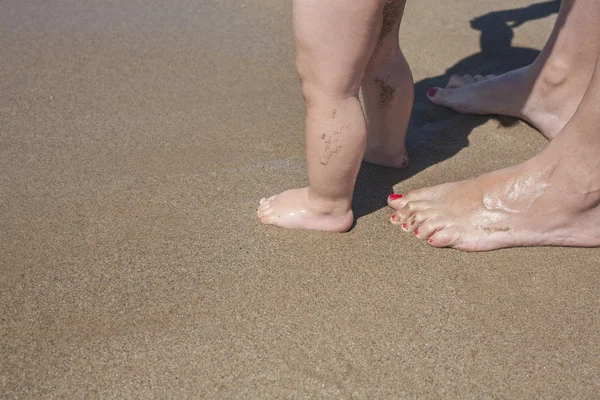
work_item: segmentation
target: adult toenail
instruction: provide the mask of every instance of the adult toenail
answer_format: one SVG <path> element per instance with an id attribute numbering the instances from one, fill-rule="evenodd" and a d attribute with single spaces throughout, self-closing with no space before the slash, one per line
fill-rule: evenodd
<path id="1" fill-rule="evenodd" d="M 396 215 L 394 213 L 391 217 L 392 219 L 396 219 Z"/>
<path id="2" fill-rule="evenodd" d="M 428 241 L 430 242 L 428 243 L 432 243 L 433 241 L 433 240 L 431 237 Z"/>
<path id="3" fill-rule="evenodd" d="M 407 223 L 403 223 L 402 227 L 406 229 L 407 227 Z"/>
<path id="4" fill-rule="evenodd" d="M 389 196 L 390 200 L 397 200 L 403 198 L 403 195 L 401 194 L 392 194 Z"/>
<path id="5" fill-rule="evenodd" d="M 436 94 L 438 89 L 436 88 L 429 88 L 427 94 L 429 95 L 427 96 L 434 97 Z"/>
<path id="6" fill-rule="evenodd" d="M 416 231 L 415 232 L 415 236 L 418 236 L 419 232 L 418 230 Z"/>

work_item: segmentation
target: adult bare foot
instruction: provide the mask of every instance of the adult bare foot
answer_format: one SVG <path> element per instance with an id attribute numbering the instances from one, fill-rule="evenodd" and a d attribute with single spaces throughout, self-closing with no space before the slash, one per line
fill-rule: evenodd
<path id="1" fill-rule="evenodd" d="M 553 30 L 548 41 L 534 63 L 529 66 L 497 76 L 466 75 L 462 77 L 452 76 L 446 88 L 429 88 L 428 97 L 433 103 L 451 108 L 456 112 L 474 114 L 496 114 L 517 117 L 530 123 L 549 139 L 553 139 L 573 116 L 588 86 L 596 64 L 596 57 L 600 48 L 600 37 L 598 33 L 598 18 L 600 18 L 600 3 L 595 0 L 562 0 L 560 11 Z"/>
<path id="2" fill-rule="evenodd" d="M 538 155 L 525 163 L 468 180 L 414 191 L 402 197 L 390 196 L 388 204 L 397 210 L 390 220 L 436 247 L 450 247 L 471 251 L 482 251 L 515 246 L 545 246 L 549 245 L 587 247 L 600 247 L 600 137 L 598 133 L 600 96 L 600 60 L 597 43 L 599 25 L 595 22 L 600 14 L 600 2 L 589 0 L 576 1 L 566 0 L 561 3 L 561 15 L 553 33 L 555 45 L 562 48 L 575 38 L 574 21 L 581 21 L 595 39 L 579 47 L 579 62 L 573 65 L 589 65 L 589 57 L 595 57 L 593 72 L 587 88 L 573 116 L 547 147 Z M 459 93 L 470 101 L 445 103 L 474 108 L 467 110 L 484 112 L 495 105 L 491 96 L 494 92 L 503 100 L 498 110 L 510 115 L 508 89 L 513 85 L 513 98 L 519 99 L 522 79 L 527 82 L 529 71 L 525 69 L 508 74 L 501 78 L 487 79 L 482 77 L 472 78 L 474 82 L 459 83 L 456 88 L 430 94 L 433 100 L 444 94 L 444 101 L 460 98 Z M 544 92 L 539 90 L 548 81 L 556 83 L 554 89 L 561 88 L 561 82 L 566 82 L 566 93 L 576 93 L 567 89 L 577 87 L 583 82 L 570 86 L 568 76 L 561 80 L 538 79 L 546 74 L 541 70 L 527 99 L 544 100 Z M 567 23 L 569 40 L 555 40 L 571 8 L 576 18 Z M 556 64 L 542 63 L 546 72 L 551 71 L 548 67 Z M 558 91 L 545 93 L 551 100 Z M 549 126 L 555 130 L 558 126 L 550 120 Z M 482 105 L 470 102 L 480 100 Z"/>
<path id="3" fill-rule="evenodd" d="M 590 247 L 600 246 L 600 179 L 591 180 L 589 175 L 575 173 L 576 169 L 567 168 L 564 161 L 550 160 L 544 154 L 518 166 L 498 171 L 469 180 L 414 191 L 397 200 L 388 199 L 389 205 L 397 210 L 390 219 L 393 224 L 401 225 L 404 230 L 412 232 L 420 239 L 427 239 L 433 247 L 450 247 L 467 251 L 484 251 L 517 246 L 567 246 Z"/>
<path id="4" fill-rule="evenodd" d="M 588 90 L 580 108 L 566 127 L 542 153 L 521 165 L 501 170 L 472 179 L 413 191 L 402 197 L 390 196 L 388 203 L 396 211 L 389 220 L 421 239 L 428 239 L 431 245 L 437 247 L 453 247 L 461 250 L 480 251 L 519 246 L 564 246 L 593 247 L 600 246 L 600 163 L 596 154 L 600 144 L 597 132 L 597 116 L 592 114 L 597 106 L 594 90 Z"/>
<path id="5" fill-rule="evenodd" d="M 257 212 L 258 216 L 263 223 L 290 229 L 305 229 L 326 231 L 333 232 L 344 232 L 350 229 L 353 223 L 353 213 L 348 204 L 339 204 L 339 205 L 328 203 L 311 198 L 308 188 L 296 189 L 286 191 L 278 195 L 261 199 L 259 208 Z"/>
<path id="6" fill-rule="evenodd" d="M 432 88 L 428 90 L 427 97 L 434 104 L 444 106 L 460 113 L 486 115 L 505 115 L 519 118 L 531 124 L 550 140 L 558 134 L 574 114 L 586 90 L 592 71 L 586 73 L 572 74 L 566 69 L 556 68 L 538 72 L 534 64 L 498 76 L 492 75 L 486 76 L 476 75 L 452 76 L 445 88 Z"/>

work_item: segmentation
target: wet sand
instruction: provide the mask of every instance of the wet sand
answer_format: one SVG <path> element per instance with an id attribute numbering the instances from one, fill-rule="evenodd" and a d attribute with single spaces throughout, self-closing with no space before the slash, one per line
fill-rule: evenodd
<path id="1" fill-rule="evenodd" d="M 530 248 L 471 254 L 446 249 L 438 251 L 389 225 L 385 197 L 391 193 L 468 177 L 527 160 L 546 145 L 543 137 L 528 125 L 506 118 L 461 116 L 432 106 L 423 96 L 427 87 L 445 82 L 451 73 L 491 73 L 528 64 L 542 47 L 556 18 L 557 2 L 526 9 L 527 0 L 445 2 L 440 0 L 408 1 L 400 39 L 414 73 L 417 93 L 408 144 L 413 163 L 405 172 L 365 165 L 360 174 L 356 197 L 357 224 L 351 232 L 339 235 L 287 231 L 261 225 L 254 214 L 259 198 L 305 183 L 303 106 L 294 66 L 289 2 L 270 0 L 141 1 L 3 0 L 0 11 L 0 398 L 600 398 L 600 249 Z M 524 23 L 511 30 L 514 19 Z"/>

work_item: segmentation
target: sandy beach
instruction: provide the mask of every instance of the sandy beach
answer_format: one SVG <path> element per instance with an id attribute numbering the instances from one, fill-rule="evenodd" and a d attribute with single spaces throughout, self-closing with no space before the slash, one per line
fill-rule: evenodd
<path id="1" fill-rule="evenodd" d="M 414 74 L 416 95 L 408 142 L 412 163 L 405 171 L 362 165 L 355 196 L 356 226 L 347 234 L 284 230 L 260 224 L 255 213 L 259 198 L 306 184 L 304 141 L 304 106 L 295 69 L 290 2 L 278 0 L 172 0 L 168 2 L 133 0 L 2 0 L 0 12 L 0 399 L 152 398 L 600 398 L 600 249 L 523 248 L 473 254 L 431 247 L 389 224 L 386 195 L 469 177 L 522 162 L 537 153 L 548 143 L 533 127 L 510 118 L 465 116 L 431 105 L 424 96 L 428 87 L 445 84 L 452 73 L 499 73 L 532 62 L 544 44 L 556 19 L 559 3 L 518 0 L 449 2 L 440 0 L 408 1 L 400 41 Z"/>

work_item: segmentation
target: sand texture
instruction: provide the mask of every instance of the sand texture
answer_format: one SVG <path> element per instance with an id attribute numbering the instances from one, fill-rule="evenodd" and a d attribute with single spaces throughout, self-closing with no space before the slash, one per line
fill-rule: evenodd
<path id="1" fill-rule="evenodd" d="M 277 0 L 100 0 L 0 0 L 0 397 L 9 399 L 156 398 L 600 398 L 600 249 L 530 248 L 474 254 L 435 249 L 388 224 L 387 194 L 464 178 L 525 161 L 545 146 L 546 140 L 529 125 L 507 118 L 462 116 L 432 105 L 424 98 L 427 87 L 444 84 L 452 73 L 494 73 L 525 65 L 535 58 L 549 34 L 559 9 L 555 1 L 529 8 L 527 0 L 477 1 L 409 0 L 400 39 L 415 76 L 416 96 L 409 137 L 410 169 L 401 171 L 365 165 L 360 173 L 355 202 L 358 221 L 352 232 L 340 235 L 282 230 L 260 224 L 255 213 L 259 198 L 306 184 L 304 153 L 304 107 L 295 70 L 290 1 Z"/>

